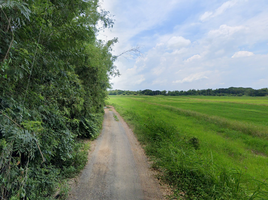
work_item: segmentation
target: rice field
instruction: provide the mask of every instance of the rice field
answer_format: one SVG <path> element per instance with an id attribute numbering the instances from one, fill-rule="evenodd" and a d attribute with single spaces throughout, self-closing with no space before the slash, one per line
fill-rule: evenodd
<path id="1" fill-rule="evenodd" d="M 221 97 L 187 96 L 172 97 L 160 96 L 109 96 L 107 104 L 115 106 L 117 110 L 133 128 L 138 138 L 145 146 L 147 153 L 155 163 L 155 167 L 165 172 L 162 178 L 174 186 L 174 194 L 177 198 L 182 197 L 188 199 L 268 199 L 267 188 L 268 172 L 267 168 L 268 164 L 268 97 Z"/>

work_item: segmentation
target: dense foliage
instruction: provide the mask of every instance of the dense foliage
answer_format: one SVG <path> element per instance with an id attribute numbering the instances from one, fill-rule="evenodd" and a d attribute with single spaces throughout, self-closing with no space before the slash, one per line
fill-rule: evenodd
<path id="1" fill-rule="evenodd" d="M 109 95 L 152 95 L 150 96 L 159 95 L 172 96 L 193 95 L 216 96 L 267 96 L 268 94 L 268 88 L 258 89 L 258 90 L 250 88 L 235 87 L 231 87 L 229 88 L 210 89 L 196 90 L 194 89 L 186 91 L 181 90 L 181 91 L 176 90 L 174 91 L 170 91 L 162 90 L 164 91 L 156 90 L 150 90 L 150 89 L 135 91 L 115 90 L 111 90 L 109 91 Z"/>
<path id="2" fill-rule="evenodd" d="M 118 73 L 113 63 L 116 58 L 111 53 L 111 46 L 115 43 L 116 39 L 104 43 L 96 39 L 98 30 L 97 25 L 102 23 L 104 28 L 111 27 L 114 23 L 108 18 L 109 13 L 100 9 L 98 0 L 17 0 L 0 0 L 0 156 L 0 199 L 49 199 L 57 187 L 60 177 L 68 176 L 69 172 L 74 172 L 86 162 L 85 156 L 81 150 L 83 144 L 77 142 L 77 138 L 91 138 L 97 135 L 101 124 L 104 101 L 109 87 L 109 77 Z"/>

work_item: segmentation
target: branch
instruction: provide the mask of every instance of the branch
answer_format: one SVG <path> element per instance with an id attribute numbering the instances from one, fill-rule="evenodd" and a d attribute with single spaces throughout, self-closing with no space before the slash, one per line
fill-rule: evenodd
<path id="1" fill-rule="evenodd" d="M 8 27 L 6 33 L 8 30 L 9 29 L 10 29 L 12 34 L 12 39 L 7 52 L 6 53 L 6 54 L 3 60 L 4 61 L 7 59 L 8 55 L 13 43 L 14 39 L 14 34 L 11 26 L 10 21 L 7 16 L 3 9 L 1 7 L 1 9 L 5 16 L 8 23 Z"/>
<path id="2" fill-rule="evenodd" d="M 135 47 L 125 51 L 120 54 L 116 56 L 117 58 L 125 54 L 130 53 L 134 53 L 139 55 L 143 55 L 142 54 L 139 49 L 141 48 L 138 46 Z"/>
<path id="3" fill-rule="evenodd" d="M 22 127 L 15 121 L 6 115 L 2 112 L 0 110 L 0 114 L 4 115 L 4 116 L 10 120 L 16 125 L 20 128 L 23 129 L 23 127 Z"/>
<path id="4" fill-rule="evenodd" d="M 23 127 L 21 126 L 15 121 L 6 115 L 2 112 L 0 110 L 0 114 L 1 114 L 10 120 L 16 125 L 20 128 L 23 129 Z M 46 161 L 45 160 L 40 148 L 40 147 L 37 142 L 35 139 L 35 141 L 36 143 L 40 153 L 42 157 L 43 161 L 42 163 Z"/>
<path id="5" fill-rule="evenodd" d="M 38 148 L 43 160 L 41 164 L 44 162 L 45 162 L 45 160 L 40 148 L 40 147 L 37 142 L 36 140 L 35 140 Z"/>

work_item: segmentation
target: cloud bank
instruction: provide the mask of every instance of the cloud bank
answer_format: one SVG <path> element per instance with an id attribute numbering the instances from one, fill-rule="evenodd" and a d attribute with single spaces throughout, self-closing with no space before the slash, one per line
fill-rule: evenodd
<path id="1" fill-rule="evenodd" d="M 196 0 L 191 1 L 181 0 L 176 0 L 165 2 L 159 0 L 151 1 L 132 0 L 128 1 L 116 0 L 112 1 L 104 0 L 103 7 L 109 9 L 111 13 L 115 15 L 115 25 L 114 29 L 100 33 L 99 37 L 105 41 L 114 37 L 119 37 L 119 43 L 114 47 L 116 55 L 134 46 L 141 46 L 142 57 L 132 57 L 122 56 L 115 62 L 122 75 L 112 79 L 114 89 L 138 90 L 147 88 L 152 89 L 181 90 L 215 88 L 236 86 L 259 88 L 268 87 L 268 68 L 266 64 L 268 60 L 268 11 L 268 2 L 264 0 L 259 0 L 257 4 L 252 1 L 244 0 L 216 1 L 208 2 Z"/>

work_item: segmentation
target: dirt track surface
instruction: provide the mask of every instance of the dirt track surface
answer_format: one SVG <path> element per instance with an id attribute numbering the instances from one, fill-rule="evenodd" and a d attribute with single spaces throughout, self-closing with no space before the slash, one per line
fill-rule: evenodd
<path id="1" fill-rule="evenodd" d="M 152 172 L 149 168 L 148 162 L 143 150 L 130 129 L 117 112 L 112 108 L 108 109 L 105 109 L 105 113 L 102 133 L 93 145 L 92 151 L 89 156 L 89 160 L 87 165 L 79 178 L 68 199 L 72 200 L 153 200 L 163 199 L 162 193 L 159 184 L 156 180 Z M 119 122 L 114 119 L 114 114 L 118 116 Z"/>

